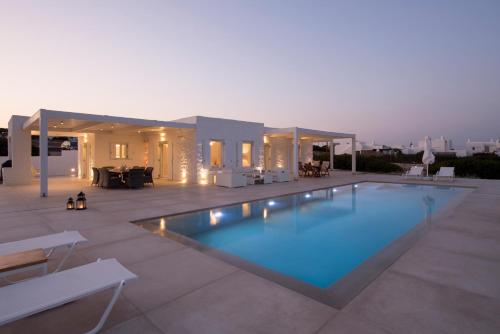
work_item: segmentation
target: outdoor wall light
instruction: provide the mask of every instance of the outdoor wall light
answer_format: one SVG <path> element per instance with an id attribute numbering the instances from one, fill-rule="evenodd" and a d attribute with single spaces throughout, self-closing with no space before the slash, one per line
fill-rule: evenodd
<path id="1" fill-rule="evenodd" d="M 66 204 L 66 208 L 67 210 L 71 210 L 75 209 L 75 205 L 74 201 L 72 197 L 69 197 Z"/>
<path id="2" fill-rule="evenodd" d="M 269 207 L 270 206 L 274 206 L 275 204 L 275 202 L 271 200 L 271 201 L 268 202 Z"/>
<path id="3" fill-rule="evenodd" d="M 309 194 L 305 194 L 305 198 L 310 198 L 311 196 L 311 194 L 307 193 Z"/>
<path id="4" fill-rule="evenodd" d="M 82 192 L 81 192 L 77 195 L 76 206 L 76 210 L 85 210 L 86 208 L 86 198 L 84 193 Z"/>

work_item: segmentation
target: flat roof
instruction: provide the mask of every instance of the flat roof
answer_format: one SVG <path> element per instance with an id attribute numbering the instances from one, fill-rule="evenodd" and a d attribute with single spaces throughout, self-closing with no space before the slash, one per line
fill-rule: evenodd
<path id="1" fill-rule="evenodd" d="M 48 124 L 50 129 L 57 129 L 57 131 L 70 132 L 82 132 L 92 130 L 101 130 L 104 124 L 111 128 L 115 125 L 123 127 L 122 125 L 138 128 L 148 127 L 159 128 L 173 128 L 192 129 L 197 126 L 194 124 L 179 122 L 152 120 L 114 116 L 79 113 L 63 111 L 41 109 L 24 123 L 23 130 L 39 130 L 39 126 L 38 121 L 40 117 L 41 113 L 45 114 L 49 120 Z"/>
<path id="2" fill-rule="evenodd" d="M 42 112 L 48 119 L 48 127 L 51 132 L 55 131 L 64 133 L 79 132 L 115 131 L 122 130 L 139 130 L 144 129 L 161 131 L 168 128 L 185 129 L 192 129 L 196 128 L 196 119 L 199 118 L 215 119 L 217 118 L 202 116 L 196 116 L 180 119 L 176 121 L 165 121 L 103 115 L 81 113 L 53 110 L 41 109 L 23 123 L 23 130 L 28 130 L 35 131 L 39 130 L 39 119 Z M 327 140 L 343 138 L 354 138 L 355 134 L 310 129 L 297 127 L 281 128 L 264 127 L 264 134 L 272 136 L 280 136 L 291 137 L 296 130 L 300 138 L 304 139 L 319 140 Z M 254 124 L 265 124 L 256 122 L 247 122 Z M 233 120 L 240 122 L 246 122 L 244 121 Z"/>
<path id="3" fill-rule="evenodd" d="M 305 137 L 309 137 L 314 140 L 315 139 L 319 140 L 324 139 L 353 138 L 355 137 L 355 134 L 349 133 L 334 132 L 328 131 L 310 129 L 297 127 L 285 128 L 275 128 L 265 127 L 265 134 L 270 135 L 274 135 L 281 136 L 279 135 L 289 136 L 293 136 L 294 131 L 298 131 L 298 136 L 303 138 Z"/>

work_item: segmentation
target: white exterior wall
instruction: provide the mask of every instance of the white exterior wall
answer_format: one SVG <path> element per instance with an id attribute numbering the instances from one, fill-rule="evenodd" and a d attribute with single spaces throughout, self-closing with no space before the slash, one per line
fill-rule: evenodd
<path id="1" fill-rule="evenodd" d="M 263 146 L 264 124 L 260 123 L 249 122 L 212 118 L 198 116 L 196 119 L 196 137 L 197 153 L 198 173 L 203 169 L 209 169 L 210 157 L 210 141 L 215 140 L 219 140 L 223 142 L 223 168 L 236 168 L 241 167 L 241 151 L 243 142 L 252 142 L 252 167 L 263 167 Z"/>
<path id="2" fill-rule="evenodd" d="M 78 150 L 64 150 L 61 152 L 61 156 L 48 156 L 48 176 L 66 176 L 77 175 L 78 167 Z M 33 167 L 38 170 L 40 169 L 40 156 L 34 156 L 31 158 Z M 71 170 L 74 169 L 74 172 Z"/>
<path id="3" fill-rule="evenodd" d="M 4 168 L 3 171 L 4 185 L 15 185 L 30 184 L 32 180 L 31 165 L 31 131 L 23 131 L 23 125 L 25 121 L 29 119 L 29 117 L 21 116 L 12 116 L 9 121 L 8 130 L 8 151 L 9 157 L 12 161 L 12 168 Z"/>
<path id="4" fill-rule="evenodd" d="M 96 133 L 94 136 L 94 145 L 92 145 L 94 154 L 92 167 L 93 166 L 97 167 L 110 166 L 120 167 L 121 165 L 134 166 L 144 166 L 146 161 L 145 148 L 147 141 L 146 137 L 140 133 Z M 124 144 L 128 144 L 128 159 L 114 159 L 112 156 L 112 145 L 117 143 Z"/>
<path id="5" fill-rule="evenodd" d="M 173 130 L 169 130 L 159 133 L 152 133 L 147 136 L 148 143 L 147 152 L 148 160 L 146 165 L 153 167 L 153 174 L 156 179 L 160 174 L 160 159 L 161 155 L 160 148 L 160 143 L 169 143 L 169 154 L 171 154 L 171 161 L 169 165 L 170 174 L 167 178 L 175 181 L 186 182 L 196 182 L 196 150 L 195 131 L 191 129 L 177 129 Z"/>
<path id="6" fill-rule="evenodd" d="M 271 159 L 271 169 L 280 168 L 287 169 L 291 171 L 292 167 L 292 160 L 293 146 L 292 139 L 280 137 L 272 138 L 269 138 Z"/>
<path id="7" fill-rule="evenodd" d="M 313 142 L 311 141 L 301 140 L 300 143 L 300 151 L 299 162 L 306 163 L 312 162 L 313 158 Z"/>
<path id="8" fill-rule="evenodd" d="M 78 150 L 63 150 L 61 156 L 48 156 L 49 165 L 48 176 L 66 176 L 77 175 L 78 171 Z M 31 159 L 31 166 L 38 170 L 40 167 L 40 156 L 32 156 Z M 0 156 L 0 165 L 7 160 L 9 160 L 9 156 Z M 73 173 L 71 170 L 73 167 L 75 170 Z"/>

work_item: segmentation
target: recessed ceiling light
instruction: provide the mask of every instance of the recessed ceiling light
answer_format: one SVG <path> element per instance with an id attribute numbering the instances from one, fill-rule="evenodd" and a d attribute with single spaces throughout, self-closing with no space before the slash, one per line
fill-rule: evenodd
<path id="1" fill-rule="evenodd" d="M 64 121 L 60 121 L 60 125 L 64 125 Z"/>

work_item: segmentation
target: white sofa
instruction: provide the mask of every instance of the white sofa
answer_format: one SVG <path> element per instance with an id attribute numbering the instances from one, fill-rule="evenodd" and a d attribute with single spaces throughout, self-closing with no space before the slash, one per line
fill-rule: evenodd
<path id="1" fill-rule="evenodd" d="M 269 171 L 264 171 L 261 176 L 263 179 L 263 183 L 265 184 L 269 184 L 273 183 L 273 174 Z"/>
<path id="2" fill-rule="evenodd" d="M 272 172 L 273 182 L 289 182 L 290 180 L 290 174 L 288 170 L 282 169 L 274 169 Z"/>
<path id="3" fill-rule="evenodd" d="M 219 186 L 232 188 L 237 187 L 243 187 L 247 185 L 247 177 L 245 176 L 241 173 L 231 170 L 222 170 L 217 173 L 216 178 L 216 185 Z"/>

